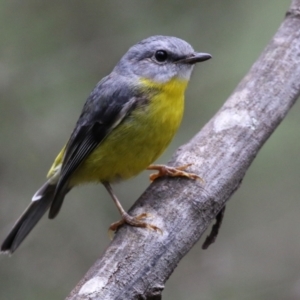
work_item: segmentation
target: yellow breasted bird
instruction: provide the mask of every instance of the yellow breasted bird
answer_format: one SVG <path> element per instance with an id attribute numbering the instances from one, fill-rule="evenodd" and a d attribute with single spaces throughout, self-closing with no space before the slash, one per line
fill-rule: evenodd
<path id="1" fill-rule="evenodd" d="M 121 221 L 112 224 L 110 228 L 115 231 L 123 222 L 138 227 L 158 228 L 143 221 L 147 214 L 145 213 L 135 217 L 126 213 L 112 190 L 111 183 L 117 181 L 133 177 L 145 169 L 158 170 L 158 174 L 150 176 L 152 180 L 162 175 L 183 176 L 197 179 L 197 175 L 184 172 L 185 167 L 175 168 L 159 165 L 148 166 L 161 155 L 172 139 L 180 124 L 184 109 L 184 94 L 195 63 L 201 62 L 212 58 L 208 53 L 198 53 L 186 42 L 176 37 L 162 36 L 153 36 L 139 42 L 128 50 L 110 74 L 102 79 L 96 86 L 87 99 L 79 118 L 69 140 L 58 155 L 48 173 L 46 183 L 35 193 L 29 206 L 19 218 L 1 246 L 1 252 L 13 253 L 45 213 L 49 210 L 49 218 L 53 219 L 58 213 L 62 205 L 65 195 L 76 185 L 91 182 L 101 182 L 105 187 L 111 196 L 122 216 Z"/>

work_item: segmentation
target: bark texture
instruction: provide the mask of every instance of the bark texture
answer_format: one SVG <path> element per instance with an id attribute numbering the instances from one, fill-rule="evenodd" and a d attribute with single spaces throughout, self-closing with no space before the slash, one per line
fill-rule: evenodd
<path id="1" fill-rule="evenodd" d="M 191 141 L 177 150 L 169 164 L 175 166 L 194 163 L 188 170 L 198 174 L 205 180 L 205 184 L 183 178 L 162 178 L 157 180 L 147 189 L 130 210 L 130 214 L 135 215 L 146 212 L 153 216 L 147 221 L 162 229 L 163 234 L 145 229 L 123 226 L 117 233 L 107 250 L 95 263 L 67 298 L 67 300 L 116 299 L 160 299 L 166 281 L 172 273 L 181 259 L 199 239 L 206 229 L 240 185 L 248 168 L 262 146 L 283 119 L 298 97 L 300 89 L 300 0 L 294 0 L 281 26 L 260 57 L 223 106 L 217 113 Z"/>

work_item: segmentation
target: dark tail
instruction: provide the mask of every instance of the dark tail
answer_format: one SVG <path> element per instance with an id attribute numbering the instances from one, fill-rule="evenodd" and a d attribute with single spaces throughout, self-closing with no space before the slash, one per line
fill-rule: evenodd
<path id="1" fill-rule="evenodd" d="M 50 206 L 53 200 L 56 185 L 51 185 L 50 183 L 46 182 L 37 192 L 34 196 L 33 200 L 17 221 L 12 229 L 4 241 L 1 246 L 1 252 L 12 253 L 16 250 L 25 238 L 30 232 L 42 217 L 46 213 Z"/>

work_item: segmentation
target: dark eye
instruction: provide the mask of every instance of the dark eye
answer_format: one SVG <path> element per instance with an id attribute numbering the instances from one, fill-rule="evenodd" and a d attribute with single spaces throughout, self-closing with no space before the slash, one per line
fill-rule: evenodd
<path id="1" fill-rule="evenodd" d="M 165 62 L 168 58 L 168 53 L 164 50 L 157 50 L 155 53 L 155 59 L 159 62 Z"/>

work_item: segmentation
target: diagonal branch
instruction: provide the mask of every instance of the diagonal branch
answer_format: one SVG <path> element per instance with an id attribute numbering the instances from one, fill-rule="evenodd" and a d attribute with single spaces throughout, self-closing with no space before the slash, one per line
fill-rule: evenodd
<path id="1" fill-rule="evenodd" d="M 240 185 L 247 170 L 262 146 L 283 119 L 298 97 L 300 89 L 300 0 L 294 0 L 281 26 L 263 53 L 223 106 L 217 113 L 191 141 L 177 150 L 172 159 L 171 165 L 193 164 L 189 171 L 195 172 L 205 179 L 206 184 L 182 178 L 165 178 L 156 180 L 136 202 L 130 211 L 133 216 L 145 212 L 149 213 L 154 217 L 149 221 L 163 230 L 163 234 L 144 229 L 125 226 L 118 231 L 108 249 L 95 263 L 71 293 L 67 300 L 82 299 L 160 299 L 164 284 L 182 258 L 199 239 L 209 225 L 222 209 L 227 201 Z"/>

